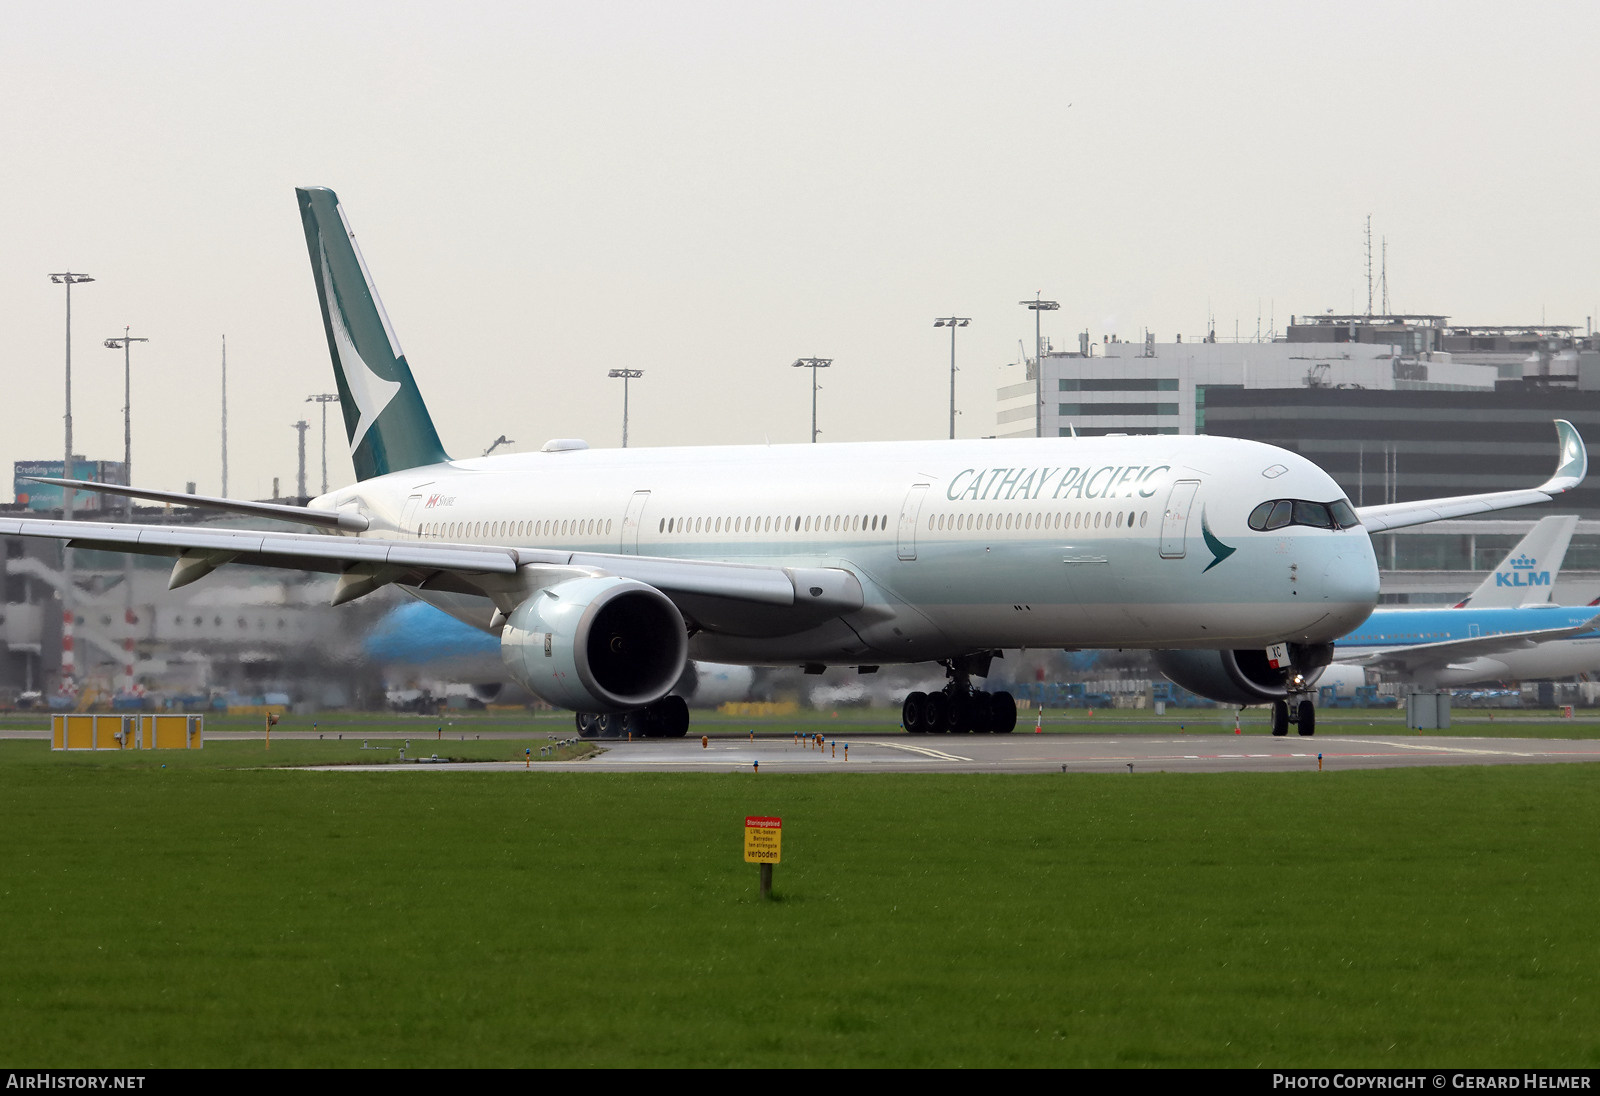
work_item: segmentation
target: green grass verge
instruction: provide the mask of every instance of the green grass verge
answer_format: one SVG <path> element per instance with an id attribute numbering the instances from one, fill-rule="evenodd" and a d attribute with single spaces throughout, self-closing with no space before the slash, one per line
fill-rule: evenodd
<path id="1" fill-rule="evenodd" d="M 172 761 L 52 754 L 39 742 L 0 742 L 0 813 L 7 837 L 0 896 L 0 1060 L 36 1066 L 968 1065 L 1600 1066 L 1600 950 L 1593 927 L 1600 846 L 1600 766 L 1574 765 L 1280 775 L 1041 776 L 309 773 L 233 767 L 255 743 L 215 744 Z M 773 901 L 762 902 L 739 843 L 745 814 L 781 814 L 786 832 Z"/>

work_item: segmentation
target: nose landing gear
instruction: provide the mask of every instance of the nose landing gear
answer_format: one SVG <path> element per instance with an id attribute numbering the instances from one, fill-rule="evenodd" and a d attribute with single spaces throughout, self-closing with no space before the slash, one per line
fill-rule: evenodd
<path id="1" fill-rule="evenodd" d="M 1315 705 L 1310 699 L 1301 699 L 1291 705 L 1292 695 L 1290 699 L 1277 700 L 1273 704 L 1273 715 L 1272 732 L 1273 736 L 1287 736 L 1291 723 L 1295 724 L 1299 735 L 1304 736 L 1312 736 L 1315 732 Z"/>

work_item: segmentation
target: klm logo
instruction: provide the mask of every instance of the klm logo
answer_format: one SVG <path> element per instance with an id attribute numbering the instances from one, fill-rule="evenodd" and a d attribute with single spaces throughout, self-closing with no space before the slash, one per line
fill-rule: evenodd
<path id="1" fill-rule="evenodd" d="M 1508 560 L 1512 573 L 1496 573 L 1496 587 L 1551 587 L 1551 577 L 1549 572 L 1535 570 L 1538 562 L 1534 559 L 1525 555 Z"/>

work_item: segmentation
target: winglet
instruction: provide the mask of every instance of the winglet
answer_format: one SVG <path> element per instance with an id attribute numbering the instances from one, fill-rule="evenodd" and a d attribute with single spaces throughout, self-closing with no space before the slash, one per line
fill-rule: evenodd
<path id="1" fill-rule="evenodd" d="M 1578 486 L 1587 474 L 1587 451 L 1583 440 L 1571 422 L 1564 420 L 1555 420 L 1558 435 L 1560 463 L 1552 478 L 1537 489 L 1552 495 L 1566 492 Z"/>

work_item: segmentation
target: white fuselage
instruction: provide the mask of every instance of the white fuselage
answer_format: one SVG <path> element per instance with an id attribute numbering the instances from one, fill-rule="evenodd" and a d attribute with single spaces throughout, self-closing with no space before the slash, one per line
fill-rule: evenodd
<path id="1" fill-rule="evenodd" d="M 1329 643 L 1364 620 L 1377 600 L 1378 574 L 1370 540 L 1363 529 L 1288 528 L 1260 533 L 1245 524 L 1252 508 L 1269 499 L 1337 500 L 1343 493 L 1325 473 L 1300 456 L 1258 443 L 1213 437 L 1114 436 L 1082 438 L 557 451 L 455 461 L 372 478 L 313 501 L 315 508 L 357 508 L 372 521 L 366 535 L 539 550 L 849 570 L 863 585 L 862 609 L 821 623 L 764 618 L 747 628 L 697 631 L 692 657 L 738 663 L 918 661 L 985 649 L 1027 647 L 1250 647 L 1286 641 Z M 489 612 L 465 606 L 463 596 L 431 597 L 420 595 L 484 627 Z"/>
<path id="2" fill-rule="evenodd" d="M 1477 684 L 1514 683 L 1523 681 L 1558 680 L 1584 675 L 1600 674 L 1600 635 L 1589 634 L 1568 639 L 1548 640 L 1531 647 L 1465 660 L 1437 671 L 1430 680 L 1440 686 L 1453 687 Z"/>

